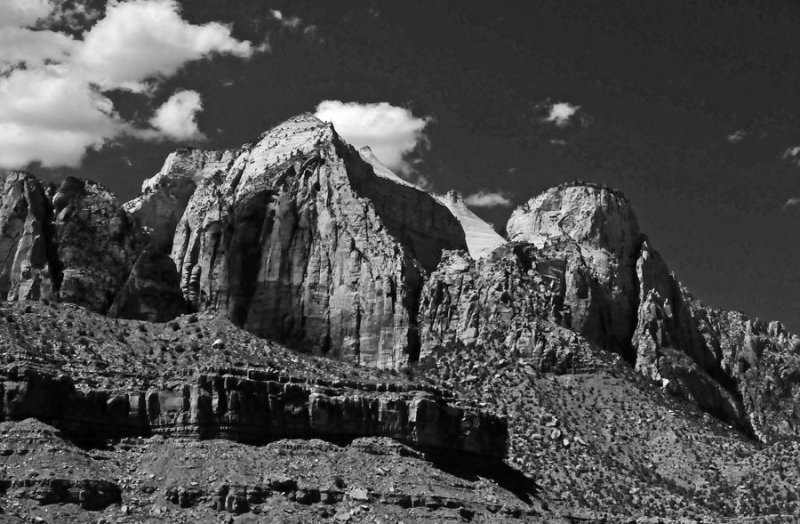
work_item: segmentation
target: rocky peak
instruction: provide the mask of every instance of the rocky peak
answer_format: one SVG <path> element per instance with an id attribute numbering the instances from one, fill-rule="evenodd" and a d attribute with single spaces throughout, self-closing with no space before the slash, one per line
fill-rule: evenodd
<path id="1" fill-rule="evenodd" d="M 461 194 L 452 190 L 442 195 L 434 195 L 438 200 L 447 207 L 458 220 L 463 228 L 470 256 L 475 259 L 481 258 L 489 254 L 498 247 L 506 243 L 506 240 L 495 231 L 491 224 L 484 221 L 469 209 L 465 203 Z"/>
<path id="2" fill-rule="evenodd" d="M 172 241 L 171 257 L 178 270 L 182 292 L 192 309 L 225 311 L 234 322 L 259 335 L 280 340 L 296 348 L 376 366 L 396 368 L 416 359 L 416 304 L 425 273 L 435 268 L 444 249 L 462 249 L 466 246 L 459 222 L 436 199 L 414 186 L 385 175 L 385 168 L 369 162 L 337 135 L 332 126 L 307 114 L 283 122 L 231 155 L 207 152 L 201 158 L 226 158 L 213 172 L 205 172 L 182 212 Z"/>
<path id="3" fill-rule="evenodd" d="M 421 190 L 421 188 L 397 175 L 377 158 L 369 146 L 365 146 L 357 150 L 362 159 L 371 165 L 375 175 L 392 181 L 398 184 L 404 185 Z"/>
<path id="4" fill-rule="evenodd" d="M 635 257 L 642 242 L 642 235 L 630 202 L 622 193 L 602 185 L 578 181 L 551 188 L 531 199 L 512 213 L 507 226 L 510 241 L 522 241 L 540 244 L 550 238 L 566 235 L 578 243 L 605 250 L 620 258 Z"/>

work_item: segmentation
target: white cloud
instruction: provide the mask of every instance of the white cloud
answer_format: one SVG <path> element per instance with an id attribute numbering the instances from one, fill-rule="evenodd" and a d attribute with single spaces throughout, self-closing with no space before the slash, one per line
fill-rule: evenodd
<path id="1" fill-rule="evenodd" d="M 274 19 L 278 21 L 282 25 L 289 28 L 296 29 L 302 24 L 302 20 L 298 16 L 291 17 L 287 17 L 279 10 L 269 10 Z"/>
<path id="2" fill-rule="evenodd" d="M 166 137 L 181 141 L 186 141 L 203 139 L 204 135 L 199 131 L 196 119 L 197 114 L 203 109 L 200 94 L 195 91 L 184 90 L 175 93 L 157 110 L 155 115 L 150 121 L 151 125 L 158 130 Z"/>
<path id="3" fill-rule="evenodd" d="M 51 14 L 56 6 L 49 0 L 2 0 L 0 3 L 0 27 L 27 27 L 32 25 Z"/>
<path id="4" fill-rule="evenodd" d="M 393 106 L 386 102 L 362 104 L 354 102 L 347 103 L 334 100 L 325 100 L 316 107 L 315 115 L 322 120 L 332 123 L 339 134 L 357 148 L 369 146 L 377 158 L 391 169 L 407 174 L 414 173 L 413 163 L 408 160 L 408 154 L 427 142 L 424 130 L 431 119 L 415 117 L 409 109 Z"/>
<path id="5" fill-rule="evenodd" d="M 547 122 L 551 122 L 560 127 L 568 125 L 572 117 L 577 113 L 580 108 L 581 107 L 564 102 L 560 102 L 551 105 L 549 109 L 549 114 L 544 120 Z"/>
<path id="6" fill-rule="evenodd" d="M 800 166 L 800 146 L 795 146 L 786 149 L 784 153 L 782 158 L 787 161 L 794 164 Z"/>
<path id="7" fill-rule="evenodd" d="M 78 42 L 68 35 L 50 31 L 36 31 L 19 27 L 5 27 L 0 29 L 0 72 L 8 72 L 22 65 L 28 68 L 40 68 L 49 63 L 60 63 L 68 60 L 77 47 Z"/>
<path id="8" fill-rule="evenodd" d="M 748 133 L 744 130 L 740 129 L 726 136 L 726 140 L 731 143 L 735 144 L 740 142 L 748 136 Z"/>
<path id="9" fill-rule="evenodd" d="M 146 124 L 123 121 L 115 111 L 112 102 L 104 93 L 111 89 L 127 89 L 134 92 L 142 92 L 175 73 L 186 63 L 207 58 L 216 54 L 226 54 L 246 58 L 267 48 L 232 38 L 230 27 L 214 22 L 196 26 L 182 19 L 179 4 L 174 0 L 109 0 L 104 16 L 77 38 L 54 30 L 28 28 L 45 17 L 49 23 L 55 17 L 79 14 L 89 24 L 99 17 L 99 13 L 58 8 L 44 0 L 0 0 L 0 149 L 0 167 L 17 168 L 39 161 L 46 166 L 77 166 L 88 148 L 98 148 L 124 133 L 146 139 L 171 138 L 180 140 L 201 137 L 195 118 L 201 107 L 199 94 L 186 91 L 173 96 L 152 119 L 158 129 L 141 129 Z"/>
<path id="10" fill-rule="evenodd" d="M 245 58 L 251 56 L 254 50 L 250 42 L 238 41 L 232 37 L 230 29 L 222 24 L 214 22 L 203 25 L 192 25 L 181 18 L 179 5 L 173 0 L 135 0 L 123 3 L 116 1 L 109 3 L 105 17 L 96 23 L 85 36 L 75 59 L 75 65 L 94 81 L 107 88 L 121 87 L 133 90 L 143 90 L 143 80 L 174 75 L 185 63 L 217 54 L 228 54 Z"/>
<path id="11" fill-rule="evenodd" d="M 790 198 L 784 203 L 783 208 L 787 209 L 791 207 L 800 207 L 800 197 L 794 197 Z"/>
<path id="12" fill-rule="evenodd" d="M 481 190 L 464 198 L 464 202 L 469 206 L 486 208 L 497 207 L 509 207 L 513 204 L 508 196 L 501 192 L 491 192 L 487 190 Z"/>
<path id="13" fill-rule="evenodd" d="M 36 160 L 48 167 L 64 165 L 78 166 L 86 149 L 100 147 L 110 138 L 118 135 L 126 130 L 127 125 L 118 118 L 109 99 L 81 80 L 44 70 L 16 70 L 0 81 L 0 160 L 0 167 L 21 167 Z"/>

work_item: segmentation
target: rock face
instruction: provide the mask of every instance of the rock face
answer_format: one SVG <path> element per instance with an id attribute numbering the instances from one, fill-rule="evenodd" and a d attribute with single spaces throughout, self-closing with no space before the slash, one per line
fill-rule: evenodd
<path id="1" fill-rule="evenodd" d="M 415 330 L 417 298 L 425 272 L 434 269 L 444 249 L 465 248 L 464 233 L 447 209 L 421 190 L 375 175 L 373 168 L 337 136 L 332 127 L 307 114 L 290 120 L 266 133 L 254 144 L 243 147 L 227 168 L 203 179 L 189 201 L 173 240 L 172 257 L 181 276 L 181 288 L 188 303 L 196 310 L 218 309 L 252 333 L 285 342 L 292 347 L 378 367 L 397 368 L 414 358 L 419 348 Z"/>
<path id="2" fill-rule="evenodd" d="M 538 251 L 531 244 L 509 243 L 497 249 L 488 257 L 475 261 L 462 252 L 450 252 L 427 282 L 422 296 L 420 309 L 421 357 L 427 357 L 444 348 L 463 345 L 498 349 L 532 359 L 540 371 L 579 370 L 589 358 L 588 342 L 570 330 L 575 322 L 565 304 L 565 275 L 585 269 L 567 268 L 565 259 L 552 259 L 547 251 Z"/>
<path id="3" fill-rule="evenodd" d="M 555 242 L 573 244 L 577 250 L 575 254 L 582 259 L 591 274 L 590 291 L 581 289 L 585 282 L 577 282 L 578 286 L 573 288 L 577 297 L 583 297 L 589 291 L 592 295 L 589 327 L 583 327 L 580 332 L 603 347 L 621 354 L 629 361 L 633 361 L 635 357 L 630 346 L 630 338 L 636 323 L 637 286 L 635 273 L 636 262 L 643 237 L 630 204 L 622 194 L 603 186 L 584 183 L 574 183 L 555 187 L 544 192 L 514 211 L 506 227 L 510 240 L 542 246 Z"/>
<path id="4" fill-rule="evenodd" d="M 193 149 L 179 149 L 168 156 L 158 174 L 144 181 L 140 196 L 124 205 L 125 210 L 147 231 L 151 250 L 158 253 L 170 253 L 176 228 L 192 195 L 200 181 L 219 172 L 226 172 L 236 154 L 230 151 L 210 152 Z"/>
<path id="5" fill-rule="evenodd" d="M 114 302 L 108 314 L 116 317 L 146 320 L 153 322 L 165 322 L 185 312 L 187 308 L 180 289 L 180 280 L 174 263 L 169 256 L 151 249 L 147 249 L 138 256 L 127 279 L 116 295 Z"/>
<path id="6" fill-rule="evenodd" d="M 0 297 L 12 300 L 22 300 L 46 298 L 52 298 L 53 291 L 48 236 L 51 211 L 48 200 L 39 182 L 32 176 L 23 172 L 0 173 L 0 183 L 4 187 L 0 199 Z"/>
<path id="7" fill-rule="evenodd" d="M 500 349 L 532 358 L 542 371 L 580 368 L 590 346 L 576 335 L 581 334 L 591 343 L 620 354 L 643 375 L 661 384 L 665 390 L 690 400 L 715 415 L 766 441 L 799 433 L 792 406 L 800 400 L 800 362 L 794 352 L 800 343 L 776 324 L 771 327 L 740 315 L 706 308 L 684 290 L 639 228 L 629 202 L 619 193 L 602 186 L 578 182 L 549 189 L 514 212 L 507 227 L 511 241 L 477 261 L 463 253 L 449 253 L 424 286 L 420 311 L 421 356 L 461 345 Z"/>
<path id="8" fill-rule="evenodd" d="M 466 206 L 461 195 L 454 191 L 450 191 L 443 195 L 436 195 L 437 199 L 448 208 L 459 221 L 464 231 L 468 249 L 470 256 L 476 260 L 486 256 L 498 247 L 506 243 L 506 240 L 497 233 L 492 226 L 481 219 Z"/>
<path id="9" fill-rule="evenodd" d="M 32 417 L 52 423 L 72 438 L 85 443 L 104 439 L 157 434 L 208 438 L 217 437 L 256 443 L 278 438 L 306 438 L 348 439 L 367 436 L 390 437 L 418 448 L 442 454 L 463 454 L 490 461 L 502 460 L 507 448 L 507 425 L 501 418 L 470 408 L 460 407 L 435 392 L 406 390 L 390 384 L 322 383 L 314 385 L 293 382 L 291 377 L 268 371 L 228 369 L 202 373 L 189 380 L 177 380 L 163 388 L 137 391 L 80 390 L 68 376 L 54 376 L 35 369 L 15 369 L 3 376 L 1 412 L 3 420 L 20 420 Z"/>
<path id="10" fill-rule="evenodd" d="M 70 177 L 62 182 L 52 198 L 55 232 L 54 241 L 57 252 L 59 295 L 62 300 L 81 305 L 98 312 L 106 312 L 111 306 L 117 293 L 124 283 L 137 252 L 132 222 L 114 195 L 95 183 Z"/>

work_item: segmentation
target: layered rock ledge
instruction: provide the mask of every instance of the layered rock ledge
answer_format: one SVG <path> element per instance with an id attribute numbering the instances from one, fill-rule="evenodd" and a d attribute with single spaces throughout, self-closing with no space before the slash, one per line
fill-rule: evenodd
<path id="1" fill-rule="evenodd" d="M 501 461 L 507 449 L 507 426 L 504 420 L 473 408 L 460 406 L 437 391 L 415 391 L 389 384 L 360 385 L 364 389 L 353 389 L 357 384 L 319 382 L 314 384 L 292 382 L 290 377 L 267 371 L 227 369 L 176 378 L 159 388 L 150 388 L 145 391 L 108 391 L 77 385 L 66 375 L 56 376 L 31 368 L 11 368 L 3 376 L 1 412 L 4 420 L 20 420 L 32 417 L 53 424 L 73 440 L 90 443 L 112 438 L 158 434 L 207 438 L 226 438 L 242 442 L 261 443 L 282 438 L 320 438 L 343 442 L 358 437 L 389 437 L 419 449 L 442 455 L 467 455 L 492 461 Z"/>

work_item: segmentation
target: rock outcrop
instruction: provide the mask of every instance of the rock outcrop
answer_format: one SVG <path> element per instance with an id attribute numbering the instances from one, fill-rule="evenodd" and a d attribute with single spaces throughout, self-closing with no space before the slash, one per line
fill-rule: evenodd
<path id="1" fill-rule="evenodd" d="M 484 221 L 469 209 L 460 194 L 454 191 L 450 191 L 445 194 L 435 196 L 439 201 L 446 206 L 457 219 L 463 228 L 468 250 L 471 257 L 476 260 L 486 256 L 498 247 L 506 243 L 505 239 L 497 233 L 491 225 Z"/>
<path id="2" fill-rule="evenodd" d="M 206 151 L 195 149 L 179 149 L 168 156 L 159 172 L 143 182 L 140 196 L 124 204 L 124 208 L 148 234 L 149 248 L 153 252 L 170 254 L 176 228 L 197 185 L 202 180 L 219 172 L 227 171 L 236 155 L 234 151 Z"/>
<path id="3" fill-rule="evenodd" d="M 317 384 L 294 382 L 291 377 L 270 371 L 228 369 L 205 372 L 144 391 L 79 389 L 67 375 L 56 376 L 31 368 L 12 368 L 3 378 L 0 411 L 4 420 L 21 420 L 32 417 L 53 424 L 74 440 L 92 443 L 106 439 L 157 434 L 206 438 L 227 438 L 238 441 L 261 443 L 278 438 L 320 438 L 344 440 L 367 436 L 390 437 L 420 449 L 444 455 L 464 454 L 489 461 L 501 461 L 507 449 L 507 425 L 502 419 L 469 407 L 460 407 L 436 391 L 412 390 L 391 384 L 328 383 L 320 380 Z"/>
<path id="4" fill-rule="evenodd" d="M 604 186 L 585 183 L 570 183 L 549 189 L 514 211 L 507 225 L 509 240 L 531 243 L 539 247 L 555 242 L 573 241 L 578 255 L 591 273 L 591 282 L 579 282 L 574 295 L 581 297 L 589 291 L 578 289 L 588 284 L 592 295 L 590 327 L 579 329 L 583 334 L 603 347 L 618 353 L 631 362 L 636 358 L 629 343 L 636 323 L 637 285 L 635 272 L 637 258 L 643 238 L 631 205 L 622 194 Z"/>
<path id="5" fill-rule="evenodd" d="M 126 279 L 137 254 L 135 233 L 130 219 L 115 196 L 98 184 L 69 177 L 61 183 L 52 198 L 54 218 L 54 239 L 58 268 L 58 293 L 61 300 L 81 305 L 98 312 L 107 312 Z"/>
<path id="6" fill-rule="evenodd" d="M 28 419 L 17 423 L 0 422 L 0 433 L 2 440 L 0 447 L 0 494 L 11 499 L 30 499 L 42 505 L 72 503 L 88 510 L 98 510 L 121 502 L 121 488 L 87 453 L 68 441 L 63 440 L 56 430 L 34 419 Z"/>
<path id="7" fill-rule="evenodd" d="M 40 183 L 32 176 L 23 172 L 0 173 L 0 184 L 3 188 L 0 197 L 0 298 L 11 300 L 36 300 L 42 298 L 52 298 L 53 292 L 50 245 L 48 240 L 51 211 L 48 200 Z"/>
<path id="8" fill-rule="evenodd" d="M 418 347 L 415 331 L 417 298 L 425 272 L 434 269 L 444 249 L 465 248 L 463 231 L 447 209 L 425 192 L 376 175 L 372 167 L 336 135 L 332 127 L 307 114 L 287 121 L 262 136 L 256 143 L 243 147 L 227 168 L 203 179 L 191 198 L 176 231 L 171 255 L 181 275 L 181 288 L 188 303 L 196 310 L 214 309 L 226 312 L 235 323 L 258 335 L 281 341 L 294 348 L 379 367 L 399 368 L 415 358 Z"/>
<path id="9" fill-rule="evenodd" d="M 450 252 L 425 284 L 419 315 L 422 357 L 460 345 L 500 349 L 532 358 L 542 372 L 581 368 L 581 362 L 590 361 L 591 344 L 619 353 L 642 374 L 675 395 L 687 398 L 707 411 L 766 441 L 798 434 L 798 426 L 791 407 L 800 399 L 800 363 L 794 353 L 800 341 L 775 325 L 769 326 L 741 315 L 706 308 L 687 293 L 641 231 L 629 203 L 622 194 L 602 186 L 578 182 L 551 188 L 516 210 L 507 224 L 510 241 L 477 261 L 463 253 Z"/>
<path id="10" fill-rule="evenodd" d="M 421 299 L 420 316 L 421 357 L 433 355 L 438 350 L 464 345 L 498 349 L 532 359 L 540 371 L 579 371 L 591 358 L 590 343 L 571 330 L 574 321 L 564 299 L 568 287 L 565 278 L 574 279 L 573 273 L 584 269 L 567 268 L 566 264 L 576 260 L 552 259 L 547 251 L 538 251 L 530 244 L 510 243 L 496 249 L 490 256 L 474 261 L 464 252 L 450 252 L 427 282 Z"/>

